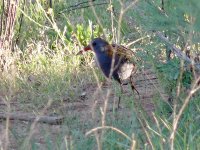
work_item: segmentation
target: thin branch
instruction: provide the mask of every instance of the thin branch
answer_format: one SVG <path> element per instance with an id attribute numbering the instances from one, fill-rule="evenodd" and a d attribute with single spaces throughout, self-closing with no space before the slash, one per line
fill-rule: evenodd
<path id="1" fill-rule="evenodd" d="M 117 37 L 117 41 L 120 42 L 121 34 L 121 29 L 122 19 L 124 15 L 129 9 L 134 7 L 138 1 L 139 0 L 136 0 L 131 3 L 131 4 L 124 8 L 124 6 L 122 2 L 121 4 L 121 8 L 119 17 L 118 22 L 118 28 Z"/>
<path id="2" fill-rule="evenodd" d="M 18 6 L 18 10 L 22 13 L 23 13 L 24 16 L 27 17 L 30 21 L 34 23 L 40 27 L 42 27 L 46 29 L 54 29 L 47 26 L 41 24 L 37 22 L 33 19 L 27 14 L 19 7 Z"/>
<path id="3" fill-rule="evenodd" d="M 127 44 L 126 43 L 126 47 L 129 47 L 134 44 L 146 38 L 149 38 L 149 36 L 144 36 L 146 37 L 142 37 L 135 40 Z"/>
<path id="4" fill-rule="evenodd" d="M 174 44 L 170 43 L 170 41 L 160 32 L 156 32 L 156 35 L 162 40 L 166 43 L 167 43 L 169 47 L 171 47 L 172 50 L 177 56 L 178 57 L 186 61 L 187 62 L 191 63 L 192 64 L 199 70 L 200 70 L 200 64 L 195 64 L 193 60 L 192 60 L 185 54 L 180 50 L 182 49 L 177 48 Z"/>
<path id="5" fill-rule="evenodd" d="M 182 116 L 183 112 L 187 106 L 191 99 L 191 98 L 195 92 L 196 93 L 200 88 L 200 85 L 199 87 L 198 83 L 200 80 L 200 76 L 195 82 L 189 94 L 186 98 L 184 103 L 178 113 L 178 115 L 177 115 L 173 124 L 173 130 L 170 136 L 170 140 L 173 140 L 175 136 L 176 129 L 177 129 L 180 118 Z"/>
<path id="6" fill-rule="evenodd" d="M 108 2 L 101 2 L 103 3 L 91 4 L 83 6 L 73 7 L 71 6 L 64 10 L 59 13 L 59 14 L 63 13 L 67 11 L 68 13 L 74 10 L 87 8 L 92 6 L 96 6 L 108 4 Z M 69 8 L 70 8 L 70 9 L 69 10 Z"/>
<path id="7" fill-rule="evenodd" d="M 77 4 L 69 6 L 68 8 L 77 7 L 83 4 L 88 3 L 91 1 L 91 2 L 94 2 L 96 0 L 91 0 L 89 1 L 87 1 L 81 2 Z"/>

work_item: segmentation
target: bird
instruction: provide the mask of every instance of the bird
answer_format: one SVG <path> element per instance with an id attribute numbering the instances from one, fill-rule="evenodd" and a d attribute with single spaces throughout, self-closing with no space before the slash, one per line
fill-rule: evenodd
<path id="1" fill-rule="evenodd" d="M 134 52 L 131 50 L 121 45 L 115 44 L 110 44 L 105 40 L 99 37 L 98 38 L 94 38 L 88 45 L 84 47 L 85 48 L 77 53 L 78 55 L 83 54 L 83 52 L 92 50 L 94 52 L 96 59 L 96 61 L 99 67 L 107 79 L 108 78 L 112 78 L 117 81 L 120 85 L 122 94 L 123 92 L 123 85 L 125 85 L 129 83 L 131 83 L 131 87 L 133 91 L 135 90 L 139 96 L 139 93 L 135 87 L 132 78 L 132 76 L 136 70 L 137 67 L 135 61 L 133 60 L 134 56 Z M 120 103 L 121 97 L 120 95 L 118 102 L 118 108 L 120 108 Z"/>

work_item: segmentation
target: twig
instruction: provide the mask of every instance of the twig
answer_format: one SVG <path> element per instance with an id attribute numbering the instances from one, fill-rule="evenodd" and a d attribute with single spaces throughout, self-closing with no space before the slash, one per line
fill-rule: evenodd
<path id="1" fill-rule="evenodd" d="M 89 3 L 89 1 L 83 1 L 85 2 L 81 2 L 77 4 L 69 6 L 68 8 L 74 7 L 78 7 L 80 5 L 87 3 Z M 91 0 L 91 2 L 94 2 L 96 0 Z"/>
<path id="2" fill-rule="evenodd" d="M 196 93 L 200 88 L 200 85 L 199 87 L 198 83 L 200 80 L 200 76 L 195 82 L 189 94 L 186 98 L 184 102 L 184 103 L 176 116 L 175 120 L 173 124 L 173 130 L 170 136 L 170 140 L 173 140 L 175 136 L 175 133 L 177 129 L 180 118 L 182 116 L 183 112 L 188 105 L 191 99 L 191 98 L 195 92 Z"/>
<path id="3" fill-rule="evenodd" d="M 101 2 L 103 3 L 91 4 L 83 6 L 79 6 L 77 7 L 71 6 L 64 10 L 59 13 L 59 14 L 63 13 L 67 11 L 68 13 L 74 10 L 86 8 L 93 6 L 104 5 L 109 3 L 107 2 Z M 86 3 L 85 1 L 84 3 Z M 82 3 L 83 5 L 83 2 Z M 69 8 L 70 8 L 70 9 L 69 10 Z"/>
<path id="4" fill-rule="evenodd" d="M 148 36 L 144 36 L 146 37 L 142 37 L 135 40 L 127 44 L 126 43 L 126 47 L 129 47 L 134 44 L 144 39 L 150 37 Z"/>
<path id="5" fill-rule="evenodd" d="M 156 35 L 162 40 L 167 43 L 169 47 L 171 47 L 172 50 L 177 56 L 178 57 L 192 64 L 199 70 L 200 70 L 200 64 L 195 64 L 193 60 L 192 60 L 185 54 L 180 50 L 182 49 L 177 48 L 174 44 L 170 43 L 168 39 L 160 32 L 156 32 Z"/>

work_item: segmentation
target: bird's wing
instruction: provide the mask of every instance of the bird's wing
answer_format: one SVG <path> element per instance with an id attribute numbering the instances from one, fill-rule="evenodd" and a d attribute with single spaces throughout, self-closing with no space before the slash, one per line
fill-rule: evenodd
<path id="1" fill-rule="evenodd" d="M 104 47 L 104 49 L 108 56 L 109 55 L 111 58 L 113 55 L 114 54 L 118 55 L 118 56 L 123 58 L 130 59 L 134 57 L 134 52 L 131 50 L 121 45 L 113 44 L 112 45 L 108 45 Z"/>
<path id="2" fill-rule="evenodd" d="M 125 47 L 121 45 L 113 44 L 112 45 L 112 50 L 117 52 L 115 53 L 121 57 L 125 57 L 123 58 L 129 59 L 133 58 L 135 56 L 133 51 L 132 50 Z"/>

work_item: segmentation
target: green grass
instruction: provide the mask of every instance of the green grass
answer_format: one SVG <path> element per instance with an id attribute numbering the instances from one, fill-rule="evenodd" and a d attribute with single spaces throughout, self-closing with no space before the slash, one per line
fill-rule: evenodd
<path id="1" fill-rule="evenodd" d="M 89 53 L 82 56 L 77 56 L 76 53 L 84 47 L 90 40 L 92 36 L 96 37 L 104 35 L 110 42 L 117 40 L 112 37 L 117 37 L 118 25 L 118 17 L 120 13 L 121 6 L 119 1 L 112 0 L 115 10 L 115 14 L 114 18 L 110 18 L 110 13 L 107 9 L 109 5 L 103 5 L 94 7 L 98 20 L 94 14 L 92 8 L 79 9 L 69 12 L 58 14 L 63 10 L 68 7 L 76 4 L 76 2 L 59 0 L 58 2 L 54 2 L 53 9 L 53 13 L 47 14 L 47 5 L 44 0 L 40 3 L 26 4 L 24 9 L 18 9 L 18 15 L 15 27 L 15 38 L 19 34 L 20 38 L 16 51 L 9 57 L 12 63 L 8 71 L 0 72 L 0 99 L 11 105 L 2 105 L 1 112 L 11 112 L 20 111 L 37 115 L 41 114 L 54 115 L 56 114 L 66 116 L 63 125 L 52 126 L 44 124 L 37 124 L 20 121 L 14 121 L 13 125 L 4 121 L 0 122 L 4 128 L 3 132 L 8 133 L 7 138 L 0 138 L 0 148 L 4 149 L 4 142 L 13 141 L 8 144 L 8 148 L 25 149 L 98 149 L 98 138 L 103 149 L 111 149 L 115 150 L 128 149 L 170 149 L 171 145 L 170 136 L 173 130 L 173 116 L 172 111 L 178 113 L 180 109 L 184 104 L 187 96 L 184 92 L 195 80 L 187 71 L 183 73 L 183 80 L 181 80 L 180 61 L 174 58 L 172 62 L 177 68 L 174 72 L 171 63 L 163 64 L 164 56 L 163 52 L 164 46 L 153 36 L 142 40 L 130 47 L 136 50 L 136 55 L 141 58 L 148 64 L 152 65 L 158 74 L 162 86 L 168 92 L 173 89 L 172 94 L 175 98 L 177 94 L 177 89 L 180 80 L 182 93 L 176 98 L 177 105 L 176 110 L 163 101 L 159 94 L 154 99 L 156 106 L 155 117 L 158 122 L 154 122 L 135 104 L 133 96 L 128 96 L 124 93 L 122 103 L 127 108 L 117 111 L 112 108 L 113 98 L 109 98 L 109 105 L 105 120 L 102 119 L 102 114 L 103 108 L 94 105 L 94 101 L 106 100 L 106 95 L 109 90 L 113 91 L 115 100 L 121 94 L 120 89 L 117 83 L 113 83 L 112 87 L 107 89 L 101 88 L 99 91 L 98 86 L 106 80 L 93 62 L 93 54 Z M 191 98 L 179 121 L 174 140 L 174 149 L 198 149 L 200 141 L 199 135 L 200 109 L 199 92 Z M 120 30 L 121 36 L 120 42 L 128 45 L 127 41 L 133 41 L 142 37 L 151 36 L 146 29 L 131 20 L 133 16 L 131 15 L 135 10 L 130 9 L 123 17 Z M 101 129 L 86 136 L 86 133 L 94 128 L 102 126 L 102 121 L 106 122 L 106 126 L 118 128 L 118 131 L 111 129 Z M 18 18 L 21 12 L 24 14 L 23 22 L 21 30 L 18 34 L 19 22 Z M 117 33 L 112 33 L 111 20 L 114 19 L 114 27 Z M 87 98 L 82 100 L 80 96 L 86 91 Z M 80 103 L 80 107 L 70 104 Z M 143 64 L 138 63 L 140 69 Z M 88 108 L 87 113 L 82 111 Z M 91 22 L 94 26 L 93 30 L 91 27 Z M 120 131 L 127 135 L 126 138 Z M 137 142 L 134 148 L 133 142 Z M 16 105 L 11 103 L 16 101 Z M 141 127 L 145 124 L 145 129 Z M 51 102 L 50 106 L 46 105 Z M 103 2 L 99 0 L 97 3 Z M 124 1 L 124 4 L 129 3 Z"/>

